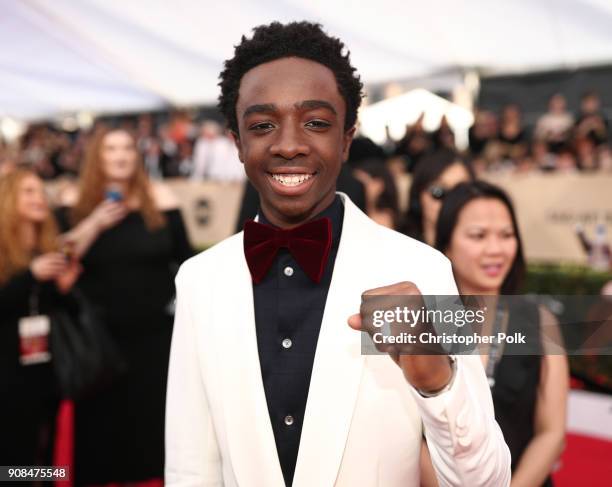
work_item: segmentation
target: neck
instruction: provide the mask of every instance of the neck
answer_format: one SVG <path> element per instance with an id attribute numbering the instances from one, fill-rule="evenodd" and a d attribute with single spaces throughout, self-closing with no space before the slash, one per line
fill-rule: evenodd
<path id="1" fill-rule="evenodd" d="M 493 289 L 489 288 L 483 288 L 471 285 L 457 281 L 459 291 L 461 295 L 473 295 L 494 296 L 499 295 L 501 290 L 500 288 Z"/>
<path id="2" fill-rule="evenodd" d="M 120 191 L 124 196 L 128 194 L 127 193 L 129 189 L 129 185 L 128 181 L 122 180 L 109 180 L 106 185 L 106 188 Z"/>
<path id="3" fill-rule="evenodd" d="M 294 216 L 284 214 L 273 208 L 268 207 L 262 199 L 261 203 L 261 209 L 267 221 L 278 228 L 289 229 L 299 226 L 311 220 L 330 206 L 333 202 L 335 198 L 335 189 L 331 194 L 316 205 L 310 210 L 307 213 Z"/>
<path id="4" fill-rule="evenodd" d="M 431 246 L 435 246 L 435 226 L 432 224 L 425 221 L 423 224 L 423 236 L 425 243 L 426 243 Z"/>

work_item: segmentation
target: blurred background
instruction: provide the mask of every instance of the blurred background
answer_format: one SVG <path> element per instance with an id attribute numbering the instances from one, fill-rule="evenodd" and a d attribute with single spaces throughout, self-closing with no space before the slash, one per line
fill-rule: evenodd
<path id="1" fill-rule="evenodd" d="M 353 2 L 309 0 L 260 1 L 134 0 L 127 2 L 103 0 L 1 1 L 0 7 L 0 174 L 7 174 L 20 164 L 33 168 L 45 182 L 51 201 L 58 206 L 78 177 L 87 144 L 98 127 L 119 125 L 134 134 L 148 177 L 165 182 L 178 197 L 192 246 L 201 250 L 236 232 L 245 216 L 245 176 L 231 139 L 215 106 L 223 60 L 232 56 L 233 46 L 256 25 L 274 21 L 311 20 L 321 22 L 327 32 L 342 39 L 351 50 L 351 58 L 365 84 L 366 96 L 346 169 L 364 186 L 364 209 L 390 210 L 389 226 L 399 228 L 408 209 L 411 179 L 425 156 L 437 150 L 451 150 L 468 163 L 477 176 L 503 187 L 514 200 L 529 269 L 524 292 L 598 295 L 611 279 L 610 238 L 612 211 L 612 3 L 608 0 L 520 0 L 495 4 L 482 0 L 455 2 L 450 0 Z M 612 363 L 609 356 L 572 356 L 567 445 L 555 476 L 556 486 L 597 485 L 595 478 L 610 479 L 612 450 Z M 584 471 L 592 472 L 593 483 L 584 483 Z M 393 202 L 386 206 L 378 204 L 382 194 Z"/>

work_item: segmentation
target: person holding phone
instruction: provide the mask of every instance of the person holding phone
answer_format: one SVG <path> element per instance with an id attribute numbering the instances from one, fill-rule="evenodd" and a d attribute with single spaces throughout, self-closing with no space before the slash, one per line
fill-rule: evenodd
<path id="1" fill-rule="evenodd" d="M 177 201 L 167 187 L 148 179 L 132 134 L 122 129 L 104 128 L 95 133 L 89 146 L 77 190 L 64 196 L 66 205 L 61 211 L 63 224 L 69 230 L 65 239 L 73 244 L 75 254 L 82 259 L 83 273 L 78 283 L 84 293 L 100 310 L 103 321 L 127 363 L 127 372 L 108 388 L 90 399 L 77 401 L 75 409 L 75 474 L 78 483 L 93 484 L 160 479 L 163 474 L 163 441 L 166 376 L 173 317 L 173 277 L 179 264 L 192 254 Z"/>

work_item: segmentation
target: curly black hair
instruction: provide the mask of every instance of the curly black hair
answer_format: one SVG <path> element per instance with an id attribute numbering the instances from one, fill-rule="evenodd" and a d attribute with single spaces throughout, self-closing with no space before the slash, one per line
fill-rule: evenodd
<path id="1" fill-rule="evenodd" d="M 238 135 L 238 123 L 236 113 L 236 106 L 241 79 L 247 71 L 261 64 L 285 57 L 299 57 L 317 62 L 327 67 L 334 73 L 339 91 L 346 104 L 345 130 L 349 129 L 356 124 L 357 111 L 361 103 L 363 85 L 358 74 L 350 62 L 350 52 L 343 53 L 345 46 L 340 39 L 327 35 L 320 24 L 303 21 L 284 24 L 274 22 L 268 25 L 261 25 L 253 29 L 253 36 L 250 40 L 243 36 L 239 45 L 235 46 L 234 57 L 224 62 L 224 69 L 220 74 L 220 83 L 221 93 L 218 100 L 218 107 L 227 120 L 230 129 Z"/>

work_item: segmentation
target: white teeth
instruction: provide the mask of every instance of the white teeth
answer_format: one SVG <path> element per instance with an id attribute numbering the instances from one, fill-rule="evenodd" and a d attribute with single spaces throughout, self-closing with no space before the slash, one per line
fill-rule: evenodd
<path id="1" fill-rule="evenodd" d="M 272 174 L 273 179 L 277 181 L 286 186 L 296 186 L 308 180 L 312 177 L 312 174 Z"/>

